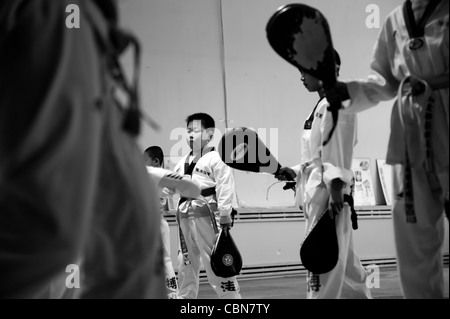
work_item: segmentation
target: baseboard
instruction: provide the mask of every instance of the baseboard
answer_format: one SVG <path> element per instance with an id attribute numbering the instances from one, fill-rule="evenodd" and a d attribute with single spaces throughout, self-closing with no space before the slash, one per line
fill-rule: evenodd
<path id="1" fill-rule="evenodd" d="M 307 271 L 301 263 L 294 263 L 290 264 L 269 265 L 255 266 L 244 266 L 241 271 L 240 275 L 237 276 L 238 280 L 245 280 L 269 278 L 292 276 L 306 274 Z M 362 259 L 361 261 L 364 267 L 371 265 L 375 265 L 381 268 L 386 267 L 396 267 L 396 259 L 393 257 L 388 257 L 386 258 Z M 206 271 L 203 269 L 200 270 L 200 284 L 208 283 L 207 278 Z M 449 254 L 445 254 L 443 257 L 443 263 L 448 266 L 449 262 Z"/>

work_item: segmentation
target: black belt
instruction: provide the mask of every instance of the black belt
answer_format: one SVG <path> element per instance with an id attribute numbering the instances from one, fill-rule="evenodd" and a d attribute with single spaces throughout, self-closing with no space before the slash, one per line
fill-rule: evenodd
<path id="1" fill-rule="evenodd" d="M 209 187 L 211 188 L 204 189 L 201 191 L 201 195 L 205 197 L 206 197 L 216 194 L 216 190 L 215 187 Z"/>
<path id="2" fill-rule="evenodd" d="M 212 187 L 201 190 L 201 194 L 204 198 L 205 197 L 211 196 L 216 194 L 216 190 L 215 187 Z M 185 197 L 181 197 L 179 202 L 179 206 L 180 205 L 185 202 L 188 198 Z"/>
<path id="3" fill-rule="evenodd" d="M 358 229 L 357 216 L 357 214 L 354 208 L 354 201 L 352 195 L 344 194 L 344 202 L 346 202 L 349 204 L 351 211 L 351 217 L 352 227 L 354 230 Z"/>

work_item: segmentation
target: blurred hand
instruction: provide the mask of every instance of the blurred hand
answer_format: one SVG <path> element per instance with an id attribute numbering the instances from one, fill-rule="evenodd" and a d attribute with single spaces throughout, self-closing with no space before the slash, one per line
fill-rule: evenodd
<path id="1" fill-rule="evenodd" d="M 330 217 L 332 218 L 341 211 L 344 205 L 343 198 L 343 188 L 345 183 L 340 179 L 334 179 L 331 183 L 330 192 L 329 207 Z"/>
<path id="2" fill-rule="evenodd" d="M 279 174 L 275 175 L 275 179 L 276 178 L 281 181 L 286 181 L 290 180 L 293 181 L 295 180 L 297 175 L 296 174 L 291 168 L 287 167 L 282 167 L 279 172 Z"/>
<path id="3" fill-rule="evenodd" d="M 177 189 L 173 188 L 164 187 L 162 190 L 162 192 L 163 194 L 171 196 L 176 194 L 176 190 Z"/>
<path id="4" fill-rule="evenodd" d="M 231 229 L 232 225 L 232 223 L 223 223 L 225 224 L 220 224 L 220 227 L 223 229 L 229 229 L 227 230 Z"/>
<path id="5" fill-rule="evenodd" d="M 231 215 L 221 215 L 219 220 L 220 226 L 222 229 L 226 228 L 231 229 L 232 225 L 232 220 Z"/>

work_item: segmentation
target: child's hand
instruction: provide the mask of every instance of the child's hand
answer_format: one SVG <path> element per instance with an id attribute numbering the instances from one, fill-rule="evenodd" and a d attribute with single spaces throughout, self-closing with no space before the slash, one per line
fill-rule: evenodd
<path id="1" fill-rule="evenodd" d="M 220 224 L 220 227 L 223 229 L 228 228 L 226 229 L 231 229 L 231 225 L 233 225 L 231 223 L 228 223 L 224 224 Z"/>
<path id="2" fill-rule="evenodd" d="M 222 229 L 226 228 L 230 229 L 232 225 L 232 219 L 230 215 L 221 215 L 219 221 L 220 225 Z"/>
<path id="3" fill-rule="evenodd" d="M 341 179 L 337 178 L 332 180 L 330 190 L 329 210 L 332 218 L 342 210 L 344 204 L 343 203 L 343 195 L 342 191 L 345 183 L 341 180 Z"/>
<path id="4" fill-rule="evenodd" d="M 282 167 L 279 171 L 279 173 L 274 177 L 281 181 L 286 181 L 290 180 L 291 181 L 295 180 L 296 176 L 297 176 L 295 172 L 291 168 L 287 167 Z"/>

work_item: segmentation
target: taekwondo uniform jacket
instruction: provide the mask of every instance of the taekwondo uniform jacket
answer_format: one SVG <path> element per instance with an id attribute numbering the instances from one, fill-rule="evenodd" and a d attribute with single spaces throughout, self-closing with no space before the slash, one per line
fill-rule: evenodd
<path id="1" fill-rule="evenodd" d="M 448 84 L 449 69 L 449 0 L 443 0 L 438 6 L 428 21 L 424 31 L 426 40 L 423 47 L 417 50 L 409 50 L 409 39 L 401 6 L 395 9 L 387 18 L 375 46 L 371 66 L 372 72 L 366 80 L 346 81 L 351 100 L 349 105 L 345 108 L 346 112 L 359 112 L 376 105 L 381 101 L 389 100 L 396 97 L 402 80 L 409 76 L 413 76 L 425 81 L 430 85 L 440 76 L 446 76 Z M 449 168 L 449 93 L 448 85 L 446 89 L 435 90 L 432 94 L 435 102 L 432 127 L 436 128 L 432 138 L 435 166 L 437 173 Z M 387 161 L 391 158 L 390 164 L 397 164 L 402 162 L 398 159 L 402 156 L 396 154 L 396 150 L 403 148 L 397 143 L 388 148 Z M 391 128 L 393 135 L 399 135 L 400 122 L 396 122 Z M 416 1 L 422 8 L 426 1 Z"/>
<path id="2" fill-rule="evenodd" d="M 351 166 L 353 155 L 353 148 L 357 141 L 357 117 L 353 114 L 347 114 L 340 112 L 336 128 L 331 139 L 325 147 L 322 146 L 323 142 L 331 128 L 333 124 L 331 113 L 327 111 L 328 102 L 324 97 L 318 103 L 311 114 L 309 118 L 305 123 L 302 133 L 301 154 L 301 163 L 293 168 L 297 175 L 297 180 L 296 205 L 303 205 L 304 201 L 308 199 L 303 196 L 311 197 L 315 187 L 322 182 L 322 174 L 319 173 L 320 165 L 323 163 L 325 167 L 323 178 L 324 183 L 329 187 L 333 178 L 339 178 L 346 183 L 348 194 L 352 184 L 353 174 L 351 170 Z M 314 169 L 315 174 L 311 174 Z"/>
<path id="3" fill-rule="evenodd" d="M 192 173 L 192 180 L 203 190 L 214 187 L 216 194 L 212 200 L 217 201 L 217 206 L 221 222 L 226 223 L 231 221 L 232 204 L 233 204 L 235 186 L 234 179 L 231 168 L 229 167 L 222 161 L 218 152 L 213 150 L 200 157 Z M 184 168 L 185 160 L 191 156 L 188 154 L 181 159 L 174 169 L 175 172 L 181 175 L 185 175 Z M 191 163 L 193 159 L 190 159 L 189 165 Z"/>
<path id="4" fill-rule="evenodd" d="M 192 179 L 202 189 L 202 195 L 193 200 L 184 202 L 179 205 L 177 216 L 180 227 L 180 242 L 182 257 L 178 259 L 179 298 L 197 298 L 199 286 L 199 269 L 202 261 L 208 277 L 208 281 L 216 292 L 219 298 L 231 299 L 241 299 L 239 285 L 235 276 L 228 278 L 218 277 L 212 270 L 210 261 L 212 248 L 217 238 L 217 221 L 221 224 L 228 224 L 232 222 L 231 214 L 234 195 L 234 180 L 231 168 L 222 161 L 217 151 L 210 151 L 199 158 L 192 172 Z M 182 158 L 173 171 L 184 176 L 186 160 L 193 161 L 189 154 Z M 204 209 L 206 200 L 209 209 Z M 215 194 L 210 192 L 211 188 L 215 190 Z"/>

